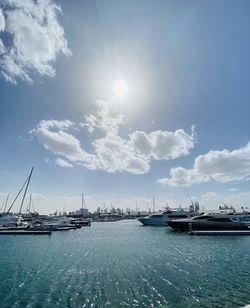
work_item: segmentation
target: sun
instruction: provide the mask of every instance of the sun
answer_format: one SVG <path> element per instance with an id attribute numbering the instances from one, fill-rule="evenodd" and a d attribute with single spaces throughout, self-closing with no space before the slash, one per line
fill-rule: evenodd
<path id="1" fill-rule="evenodd" d="M 127 96 L 129 89 L 128 84 L 123 80 L 118 80 L 114 83 L 113 88 L 113 92 L 116 98 L 123 99 Z"/>

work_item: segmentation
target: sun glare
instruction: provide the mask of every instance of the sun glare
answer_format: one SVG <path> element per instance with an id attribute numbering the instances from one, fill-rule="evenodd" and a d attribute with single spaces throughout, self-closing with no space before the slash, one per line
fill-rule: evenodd
<path id="1" fill-rule="evenodd" d="M 122 80 L 118 80 L 114 83 L 113 87 L 113 91 L 115 96 L 116 97 L 120 99 L 124 99 L 127 95 L 129 90 L 128 86 L 126 82 Z"/>

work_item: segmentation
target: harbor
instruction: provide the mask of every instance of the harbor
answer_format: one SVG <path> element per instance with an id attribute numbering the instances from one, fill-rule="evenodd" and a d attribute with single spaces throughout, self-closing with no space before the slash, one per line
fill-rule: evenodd
<path id="1" fill-rule="evenodd" d="M 249 52 L 250 46 L 250 0 L 192 1 L 151 1 L 97 0 L 93 1 L 41 0 L 0 0 L 0 144 L 0 308 L 243 308 L 250 308 L 250 86 Z"/>
<path id="2" fill-rule="evenodd" d="M 16 307 L 126 307 L 198 307 L 222 307 L 221 303 L 226 306 L 237 308 L 249 304 L 250 281 L 248 273 L 250 269 L 250 222 L 250 214 L 247 208 L 235 209 L 224 204 L 216 210 L 202 212 L 198 202 L 190 200 L 191 206 L 184 208 L 180 207 L 176 208 L 167 207 L 159 211 L 155 211 L 155 198 L 153 198 L 152 212 L 126 211 L 112 207 L 103 211 L 98 209 L 92 213 L 87 209 L 83 193 L 81 197 L 81 209 L 68 213 L 49 215 L 39 215 L 35 210 L 31 193 L 25 204 L 25 199 L 33 169 L 7 211 L 2 212 L 0 216 L 0 244 L 3 252 L 0 257 L 0 272 L 2 276 L 8 276 L 7 280 L 0 281 L 0 296 L 3 308 Z M 12 214 L 11 209 L 21 198 L 21 205 L 18 212 Z M 7 209 L 9 194 L 1 207 Z M 22 208 L 27 202 L 27 213 L 22 213 Z M 23 197 L 19 198 L 18 197 L 24 189 Z"/>
<path id="3" fill-rule="evenodd" d="M 249 274 L 250 266 L 250 236 L 191 236 L 186 233 L 175 232 L 167 227 L 144 227 L 136 220 L 121 220 L 123 221 L 101 223 L 93 222 L 90 228 L 83 228 L 66 232 L 57 232 L 49 236 L 0 236 L 1 249 L 0 266 L 1 277 L 7 277 L 0 280 L 0 287 L 1 307 L 72 307 L 176 307 L 180 308 L 189 307 L 223 307 L 233 307 L 237 308 L 249 304 L 250 282 Z"/>

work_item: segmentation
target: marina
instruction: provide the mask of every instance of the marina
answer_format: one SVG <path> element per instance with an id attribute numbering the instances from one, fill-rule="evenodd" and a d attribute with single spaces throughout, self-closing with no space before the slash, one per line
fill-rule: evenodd
<path id="1" fill-rule="evenodd" d="M 249 270 L 250 258 L 249 242 L 250 228 L 250 214 L 244 210 L 238 212 L 232 207 L 222 206 L 216 211 L 205 213 L 200 212 L 198 202 L 192 202 L 188 209 L 172 209 L 168 207 L 161 211 L 142 216 L 138 213 L 133 215 L 112 208 L 104 213 L 99 212 L 91 213 L 87 210 L 83 194 L 80 214 L 40 215 L 36 212 L 22 215 L 22 209 L 33 169 L 7 211 L 0 214 L 0 244 L 4 252 L 0 257 L 0 273 L 4 276 L 9 268 L 9 279 L 0 283 L 0 296 L 3 308 L 31 306 L 54 307 L 161 307 L 217 307 L 221 302 L 232 307 L 249 304 L 250 282 L 248 274 L 243 280 L 242 275 Z M 25 189 L 18 214 L 9 212 L 23 189 Z M 245 288 L 236 292 L 232 289 L 229 298 L 227 289 L 237 284 L 238 278 Z M 238 249 L 245 260 L 238 263 L 235 255 Z M 221 258 L 221 248 L 227 252 L 227 262 Z M 221 290 L 221 277 L 223 277 L 224 285 Z M 29 209 L 32 203 L 32 197 L 30 193 Z M 231 272 L 228 268 L 229 264 L 233 265 Z M 16 289 L 14 296 L 9 291 Z M 216 269 L 211 268 L 211 260 Z M 225 265 L 228 271 L 222 271 Z M 19 251 L 18 256 L 13 249 Z M 26 264 L 26 258 L 31 262 Z M 43 280 L 47 281 L 45 286 Z"/>
<path id="2" fill-rule="evenodd" d="M 228 307 L 237 308 L 249 304 L 250 284 L 250 236 L 191 236 L 186 233 L 175 232 L 168 227 L 144 227 L 136 220 L 123 220 L 115 222 L 95 223 L 89 228 L 84 228 L 74 231 L 53 233 L 52 236 L 0 236 L 1 253 L 0 258 L 0 275 L 7 278 L 0 281 L 0 289 L 1 307 L 64 307 L 164 307 L 178 308 L 195 307 Z"/>
<path id="3" fill-rule="evenodd" d="M 41 0 L 0 0 L 0 141 L 0 308 L 244 308 L 250 308 L 250 86 L 249 52 L 250 48 L 250 0 L 192 1 L 151 1 L 97 0 L 93 1 Z"/>

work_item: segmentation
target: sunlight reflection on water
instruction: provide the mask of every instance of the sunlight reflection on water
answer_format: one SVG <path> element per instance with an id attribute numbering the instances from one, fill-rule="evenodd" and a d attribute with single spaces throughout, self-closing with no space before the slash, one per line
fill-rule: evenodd
<path id="1" fill-rule="evenodd" d="M 176 233 L 165 227 L 142 227 L 138 221 L 121 221 L 109 223 L 93 223 L 90 228 L 54 233 L 50 236 L 0 236 L 1 249 L 0 264 L 0 291 L 1 307 L 110 307 L 240 307 L 250 302 L 250 237 L 218 237 L 193 237 L 186 234 Z"/>

